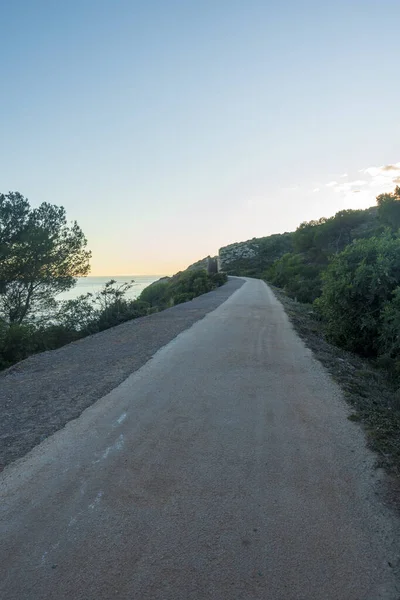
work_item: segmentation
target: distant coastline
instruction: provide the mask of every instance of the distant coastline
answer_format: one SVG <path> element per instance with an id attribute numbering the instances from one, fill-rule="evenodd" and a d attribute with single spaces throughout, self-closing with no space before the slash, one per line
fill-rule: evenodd
<path id="1" fill-rule="evenodd" d="M 165 276 L 161 275 L 135 276 L 136 275 L 118 276 L 108 275 L 110 276 L 101 276 L 97 277 L 93 276 L 78 278 L 76 286 L 70 290 L 57 296 L 57 300 L 67 300 L 76 298 L 81 295 L 89 292 L 94 293 L 101 290 L 106 282 L 113 279 L 119 284 L 130 282 L 133 278 L 134 282 L 131 289 L 126 294 L 126 299 L 132 299 L 137 298 L 140 294 L 147 286 Z"/>

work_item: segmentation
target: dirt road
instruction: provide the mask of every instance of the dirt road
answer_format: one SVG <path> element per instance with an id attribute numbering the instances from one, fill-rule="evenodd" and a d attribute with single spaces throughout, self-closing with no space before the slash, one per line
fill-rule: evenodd
<path id="1" fill-rule="evenodd" d="M 118 599 L 197 600 L 397 600 L 399 593 L 395 583 L 397 520 L 376 498 L 377 474 L 359 426 L 347 420 L 348 411 L 337 388 L 293 331 L 282 308 L 264 283 L 249 279 L 227 301 L 168 344 L 134 374 L 65 427 L 1 474 L 0 597 L 4 600 L 101 600 Z"/>

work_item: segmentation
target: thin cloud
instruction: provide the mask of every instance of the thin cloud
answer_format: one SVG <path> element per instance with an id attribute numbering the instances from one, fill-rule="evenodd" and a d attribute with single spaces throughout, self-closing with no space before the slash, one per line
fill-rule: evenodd
<path id="1" fill-rule="evenodd" d="M 340 193 L 353 191 L 354 187 L 358 188 L 362 186 L 367 186 L 368 182 L 364 180 L 356 180 L 348 182 L 347 182 L 340 184 L 335 185 L 334 187 L 334 191 Z"/>
<path id="2" fill-rule="evenodd" d="M 349 181 L 347 178 L 349 177 L 348 173 L 343 173 L 337 176 L 338 181 L 334 180 L 324 184 L 314 181 L 310 184 L 320 187 L 311 188 L 313 193 L 330 187 L 336 197 L 335 204 L 344 208 L 364 208 L 375 204 L 377 195 L 383 193 L 392 191 L 396 185 L 400 185 L 400 162 L 375 166 L 371 166 L 358 171 L 358 178 Z"/>
<path id="3" fill-rule="evenodd" d="M 400 171 L 400 167 L 398 162 L 396 166 L 396 164 L 391 165 L 387 165 L 383 167 L 382 166 L 382 171 L 386 172 L 395 171 Z"/>
<path id="4" fill-rule="evenodd" d="M 400 171 L 400 162 L 395 163 L 387 165 L 383 165 L 378 167 L 370 167 L 362 170 L 359 172 L 365 173 L 373 177 L 383 176 L 390 179 Z"/>
<path id="5" fill-rule="evenodd" d="M 376 196 L 377 193 L 393 192 L 393 188 L 400 183 L 400 162 L 384 165 L 376 167 L 370 167 L 360 171 L 370 177 L 369 184 L 368 184 L 371 191 Z"/>
<path id="6" fill-rule="evenodd" d="M 392 177 L 386 177 L 382 175 L 378 175 L 374 177 L 373 177 L 369 183 L 369 187 L 374 188 L 382 188 L 393 187 L 394 183 L 393 184 L 394 181 Z"/>
<path id="7" fill-rule="evenodd" d="M 355 186 L 362 186 L 367 185 L 368 182 L 364 180 L 354 180 L 356 181 L 348 182 L 348 185 Z"/>
<path id="8" fill-rule="evenodd" d="M 291 186 L 287 187 L 281 189 L 284 191 L 296 191 L 300 189 L 300 186 L 296 185 L 292 185 L 294 186 Z"/>

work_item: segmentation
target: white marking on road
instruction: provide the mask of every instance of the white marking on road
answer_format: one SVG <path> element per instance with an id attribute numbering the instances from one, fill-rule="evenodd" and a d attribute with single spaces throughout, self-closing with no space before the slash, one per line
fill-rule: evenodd
<path id="1" fill-rule="evenodd" d="M 97 504 L 101 501 L 101 497 L 103 496 L 103 491 L 99 491 L 93 503 L 89 504 L 89 508 L 92 509 L 94 509 Z"/>
<path id="2" fill-rule="evenodd" d="M 119 425 L 123 423 L 122 422 L 126 419 L 127 416 L 127 413 L 125 412 L 120 415 L 120 416 L 117 420 L 117 422 Z"/>
<path id="3" fill-rule="evenodd" d="M 116 442 L 111 446 L 107 447 L 102 456 L 103 459 L 106 459 L 111 452 L 115 450 L 121 450 L 124 444 L 124 438 L 123 434 L 121 434 Z"/>
<path id="4" fill-rule="evenodd" d="M 57 550 L 60 545 L 60 541 L 58 541 L 58 542 L 52 545 L 49 551 L 45 551 L 42 555 L 41 560 L 41 564 L 43 565 L 47 559 L 49 554 L 49 552 L 56 550 Z"/>

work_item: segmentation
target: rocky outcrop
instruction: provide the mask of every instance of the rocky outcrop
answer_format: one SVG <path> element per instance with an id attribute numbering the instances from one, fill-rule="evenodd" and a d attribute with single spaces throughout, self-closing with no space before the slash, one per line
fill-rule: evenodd
<path id="1" fill-rule="evenodd" d="M 244 242 L 234 243 L 219 249 L 219 263 L 221 271 L 229 270 L 230 266 L 233 264 L 243 260 L 255 258 L 257 256 L 259 248 L 259 241 L 256 237 L 252 239 Z"/>

